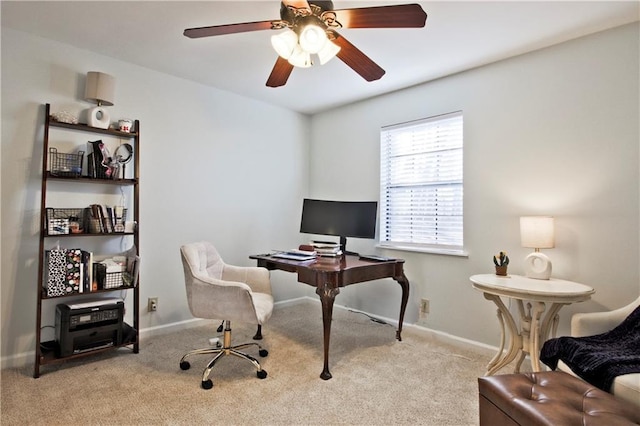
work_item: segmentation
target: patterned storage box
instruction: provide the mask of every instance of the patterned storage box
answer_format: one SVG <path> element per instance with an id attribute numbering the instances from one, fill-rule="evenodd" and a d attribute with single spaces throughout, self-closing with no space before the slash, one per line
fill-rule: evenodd
<path id="1" fill-rule="evenodd" d="M 45 269 L 46 277 L 46 285 L 47 297 L 53 297 L 66 295 L 80 292 L 82 284 L 82 272 L 83 254 L 81 249 L 54 249 L 46 252 L 47 269 Z"/>

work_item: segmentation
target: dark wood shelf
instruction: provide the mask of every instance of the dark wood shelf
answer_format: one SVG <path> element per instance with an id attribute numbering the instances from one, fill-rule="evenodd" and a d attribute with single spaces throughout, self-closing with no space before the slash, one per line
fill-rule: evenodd
<path id="1" fill-rule="evenodd" d="M 81 233 L 57 234 L 50 235 L 45 233 L 44 238 L 61 238 L 82 237 L 107 237 L 135 235 L 137 234 L 134 232 L 124 232 L 102 233 L 86 233 Z"/>
<path id="2" fill-rule="evenodd" d="M 137 341 L 92 350 L 59 358 L 56 354 L 56 345 L 55 341 L 41 342 L 40 365 L 63 363 L 74 359 L 78 359 L 114 350 L 125 347 L 133 346 L 132 349 L 133 353 L 139 353 L 136 349 Z"/>
<path id="3" fill-rule="evenodd" d="M 73 124 L 61 122 L 55 120 L 51 117 L 49 117 L 49 125 L 52 127 L 56 127 L 80 131 L 89 132 L 114 136 L 124 138 L 135 138 L 138 136 L 138 132 L 125 132 L 113 129 L 103 129 L 89 126 L 83 123 Z"/>
<path id="4" fill-rule="evenodd" d="M 108 185 L 120 187 L 120 192 L 130 192 L 132 205 L 133 221 L 139 223 L 139 190 L 140 124 L 138 120 L 134 120 L 134 132 L 124 132 L 113 129 L 100 129 L 83 123 L 77 124 L 64 123 L 54 120 L 50 112 L 50 104 L 45 104 L 41 183 L 39 251 L 35 348 L 34 378 L 39 378 L 41 365 L 58 363 L 130 346 L 134 353 L 139 353 L 140 301 L 140 281 L 134 286 L 128 285 L 78 293 L 78 292 L 56 296 L 47 296 L 45 276 L 45 257 L 47 249 L 45 242 L 50 245 L 52 239 L 64 239 L 82 237 L 119 238 L 125 236 L 131 240 L 139 256 L 139 233 L 137 229 L 132 232 L 94 233 L 74 233 L 54 235 L 47 234 L 47 209 L 48 185 L 52 186 L 51 192 L 69 190 L 68 184 Z M 131 329 L 133 334 L 124 342 L 118 343 L 119 338 L 113 340 L 113 345 L 97 348 L 84 352 L 61 357 L 56 356 L 57 343 L 53 341 L 41 342 L 43 326 L 43 300 L 52 305 L 54 298 L 60 303 L 68 303 L 70 299 L 85 300 L 93 296 L 103 295 L 123 290 L 132 292 L 133 300 L 132 324 Z M 104 135 L 127 140 L 133 144 L 135 151 L 132 167 L 132 178 L 124 179 L 103 179 L 86 176 L 60 175 L 55 176 L 50 172 L 53 162 L 50 157 L 50 148 L 49 133 L 52 128 L 86 133 L 90 135 Z M 94 186 L 74 187 L 80 192 L 106 194 L 113 192 L 113 188 Z M 77 245 L 78 241 L 68 240 L 69 244 Z M 136 281 L 125 281 L 130 284 Z M 72 136 L 68 134 L 64 137 Z"/>
<path id="5" fill-rule="evenodd" d="M 122 186 L 127 185 L 134 185 L 138 183 L 136 179 L 106 179 L 92 178 L 87 176 L 73 177 L 63 177 L 52 175 L 50 171 L 47 171 L 45 178 L 52 181 L 58 181 L 68 183 L 72 182 L 79 183 L 103 184 L 110 185 L 118 185 Z"/>
<path id="6" fill-rule="evenodd" d="M 136 288 L 136 286 L 123 286 L 119 287 L 106 289 L 102 289 L 89 292 L 77 293 L 77 292 L 64 295 L 60 296 L 54 296 L 50 297 L 46 295 L 46 289 L 42 289 L 42 294 L 41 296 L 43 300 L 60 299 L 72 297 L 85 297 L 90 295 L 94 295 L 107 293 L 117 291 L 127 290 L 131 290 Z"/>

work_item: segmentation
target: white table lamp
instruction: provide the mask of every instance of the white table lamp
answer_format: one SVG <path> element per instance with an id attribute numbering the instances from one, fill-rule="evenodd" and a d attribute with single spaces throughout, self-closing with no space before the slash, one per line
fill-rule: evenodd
<path id="1" fill-rule="evenodd" d="M 85 89 L 85 100 L 91 102 L 95 102 L 98 106 L 89 109 L 87 123 L 90 126 L 104 129 L 108 129 L 110 124 L 110 116 L 108 112 L 103 106 L 113 106 L 115 87 L 115 77 L 101 72 L 92 71 L 87 73 Z"/>
<path id="2" fill-rule="evenodd" d="M 524 247 L 533 248 L 536 250 L 525 258 L 525 275 L 530 278 L 541 279 L 547 280 L 551 277 L 552 265 L 550 259 L 538 250 L 545 248 L 553 248 L 555 244 L 554 237 L 554 218 L 549 216 L 529 216 L 520 218 L 521 245 Z"/>

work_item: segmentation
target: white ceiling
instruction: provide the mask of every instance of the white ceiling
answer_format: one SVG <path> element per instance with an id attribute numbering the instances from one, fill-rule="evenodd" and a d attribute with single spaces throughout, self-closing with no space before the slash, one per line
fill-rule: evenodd
<path id="1" fill-rule="evenodd" d="M 367 82 L 336 58 L 323 66 L 316 65 L 307 69 L 295 69 L 284 87 L 270 88 L 264 85 L 277 57 L 270 44 L 271 30 L 196 39 L 190 39 L 182 35 L 184 28 L 234 23 L 279 19 L 279 1 L 258 1 L 43 1 L 1 1 L 2 26 L 24 31 L 183 78 L 304 113 L 313 113 L 414 85 L 585 35 L 640 20 L 640 1 L 470 1 L 419 2 L 428 15 L 426 27 L 418 29 L 341 29 L 340 33 L 387 71 L 379 81 Z M 371 0 L 349 1 L 334 0 L 335 9 L 401 4 L 413 2 Z"/>

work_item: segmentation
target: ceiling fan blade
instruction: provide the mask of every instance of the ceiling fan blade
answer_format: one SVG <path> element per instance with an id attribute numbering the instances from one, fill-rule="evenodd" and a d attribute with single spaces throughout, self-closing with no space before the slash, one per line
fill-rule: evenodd
<path id="1" fill-rule="evenodd" d="M 272 21 L 262 21 L 221 25 L 184 29 L 184 35 L 190 38 L 196 38 L 214 36 L 229 34 L 264 30 L 268 30 L 273 28 Z"/>
<path id="2" fill-rule="evenodd" d="M 279 87 L 285 85 L 294 67 L 285 59 L 279 56 L 278 56 L 277 60 L 267 81 L 265 86 L 272 87 Z"/>
<path id="3" fill-rule="evenodd" d="M 365 80 L 370 81 L 378 80 L 385 74 L 385 70 L 379 66 L 361 51 L 342 36 L 333 30 L 332 32 L 336 38 L 332 41 L 341 48 L 336 56 L 356 72 L 362 76 Z"/>
<path id="4" fill-rule="evenodd" d="M 335 10 L 336 20 L 341 24 L 343 28 L 419 28 L 425 26 L 427 15 L 419 4 L 407 4 L 405 5 L 397 5 L 349 9 Z"/>

